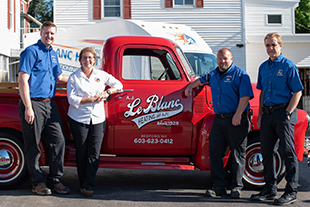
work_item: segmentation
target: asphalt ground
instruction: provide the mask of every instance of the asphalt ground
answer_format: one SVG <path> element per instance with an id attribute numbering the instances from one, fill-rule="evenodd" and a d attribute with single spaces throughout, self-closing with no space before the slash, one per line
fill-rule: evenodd
<path id="1" fill-rule="evenodd" d="M 273 201 L 253 202 L 248 198 L 254 193 L 259 192 L 255 190 L 244 189 L 240 199 L 220 198 L 209 198 L 205 196 L 205 190 L 212 186 L 210 172 L 188 171 L 172 171 L 150 170 L 107 169 L 99 169 L 96 178 L 94 196 L 91 198 L 84 197 L 79 191 L 79 187 L 76 168 L 66 167 L 62 181 L 71 188 L 72 193 L 68 195 L 64 195 L 54 194 L 50 196 L 42 196 L 36 195 L 31 192 L 31 183 L 28 181 L 18 189 L 12 190 L 0 190 L 0 207 L 33 207 L 37 206 L 52 207 L 78 207 L 111 206 L 115 207 L 127 206 L 149 207 L 158 206 L 172 207 L 179 206 L 205 206 L 252 207 L 271 206 Z M 291 207 L 305 207 L 310 206 L 310 168 L 307 164 L 305 156 L 303 161 L 299 163 L 300 176 L 299 176 L 298 199 L 296 203 L 289 205 Z M 284 178 L 278 186 L 278 196 L 282 195 L 286 183 Z M 43 167 L 44 172 L 48 172 L 48 167 Z"/>

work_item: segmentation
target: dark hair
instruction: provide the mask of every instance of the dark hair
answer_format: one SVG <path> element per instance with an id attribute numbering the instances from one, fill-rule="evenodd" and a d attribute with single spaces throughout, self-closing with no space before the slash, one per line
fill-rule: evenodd
<path id="1" fill-rule="evenodd" d="M 87 48 L 84 48 L 80 51 L 79 56 L 79 61 L 81 64 L 81 61 L 83 53 L 88 52 L 92 53 L 93 57 L 94 55 L 95 63 L 97 59 L 97 55 L 94 49 L 90 47 L 85 47 Z"/>

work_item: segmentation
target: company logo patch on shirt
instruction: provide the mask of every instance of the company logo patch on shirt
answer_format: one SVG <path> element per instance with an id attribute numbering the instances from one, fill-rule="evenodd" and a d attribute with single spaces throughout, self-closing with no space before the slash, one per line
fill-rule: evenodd
<path id="1" fill-rule="evenodd" d="M 226 76 L 224 80 L 224 82 L 230 83 L 232 79 L 232 76 Z"/>
<path id="2" fill-rule="evenodd" d="M 100 80 L 97 76 L 95 79 L 96 82 L 100 82 Z"/>
<path id="3" fill-rule="evenodd" d="M 279 69 L 277 73 L 277 76 L 283 76 L 283 70 L 281 69 Z"/>
<path id="4" fill-rule="evenodd" d="M 52 62 L 56 63 L 56 57 L 54 56 L 52 56 Z"/>

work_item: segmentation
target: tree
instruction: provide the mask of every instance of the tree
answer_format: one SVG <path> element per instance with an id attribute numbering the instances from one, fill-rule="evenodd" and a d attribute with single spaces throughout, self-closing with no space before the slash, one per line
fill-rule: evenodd
<path id="1" fill-rule="evenodd" d="M 298 6 L 295 10 L 295 23 L 296 33 L 310 33 L 310 0 L 300 0 L 299 7 Z"/>
<path id="2" fill-rule="evenodd" d="M 28 12 L 28 13 L 42 23 L 45 21 L 53 21 L 53 0 L 33 0 L 30 2 L 30 6 Z M 37 25 L 30 25 L 35 27 Z"/>

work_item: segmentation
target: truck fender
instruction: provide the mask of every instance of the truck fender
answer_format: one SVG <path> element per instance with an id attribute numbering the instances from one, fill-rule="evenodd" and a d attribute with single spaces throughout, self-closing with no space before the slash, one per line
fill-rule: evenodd
<path id="1" fill-rule="evenodd" d="M 210 169 L 210 165 L 209 146 L 209 138 L 212 125 L 215 114 L 214 113 L 210 113 L 205 117 L 201 123 L 201 126 L 199 130 L 197 146 L 197 150 L 195 155 L 193 158 L 194 163 L 196 167 L 200 170 L 205 171 L 209 171 Z"/>
<path id="2" fill-rule="evenodd" d="M 0 132 L 6 131 L 8 128 L 8 130 L 13 129 L 14 131 L 18 131 L 22 136 L 21 120 L 20 122 L 19 109 L 18 104 L 9 104 L 1 103 L 0 106 Z M 41 166 L 42 165 L 47 165 L 48 161 L 48 159 L 45 155 L 46 149 L 41 139 L 39 146 L 41 150 L 41 155 L 39 161 Z M 21 135 L 21 140 L 23 143 L 22 137 Z"/>
<path id="3" fill-rule="evenodd" d="M 297 110 L 298 120 L 294 128 L 294 135 L 295 149 L 298 160 L 301 161 L 303 160 L 303 154 L 305 138 L 305 134 L 307 129 L 309 125 L 309 120 L 308 122 L 309 116 L 306 111 L 298 109 Z"/>

